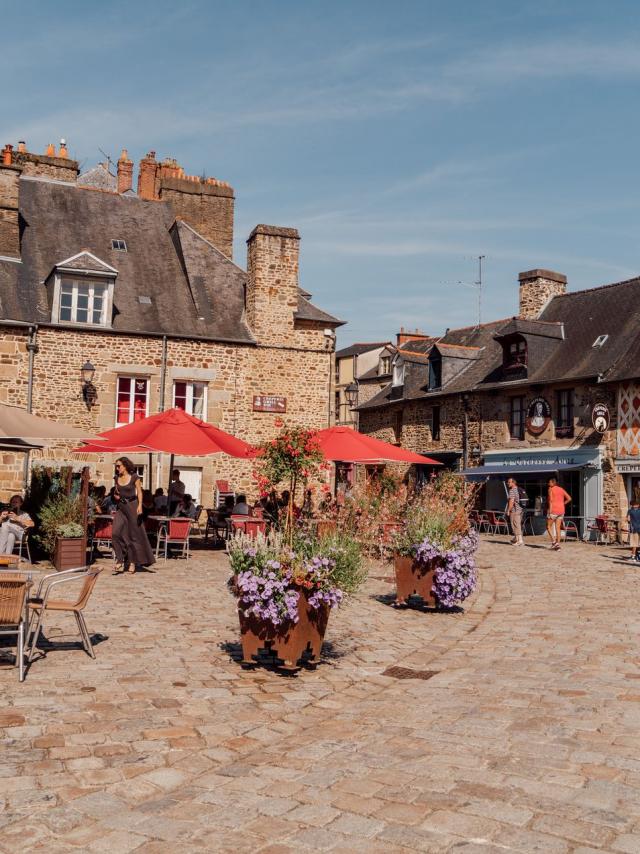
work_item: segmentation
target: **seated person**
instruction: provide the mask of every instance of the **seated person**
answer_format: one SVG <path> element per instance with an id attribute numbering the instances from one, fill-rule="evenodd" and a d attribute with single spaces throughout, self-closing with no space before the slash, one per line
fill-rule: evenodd
<path id="1" fill-rule="evenodd" d="M 94 507 L 95 513 L 99 514 L 103 514 L 103 505 L 106 500 L 106 488 L 103 484 L 94 488 L 92 497 L 94 502 Z"/>
<path id="2" fill-rule="evenodd" d="M 155 490 L 154 498 L 153 498 L 155 510 L 158 515 L 165 515 L 168 509 L 168 499 L 164 492 L 163 488 L 160 487 Z"/>
<path id="3" fill-rule="evenodd" d="M 194 520 L 196 515 L 196 506 L 190 494 L 184 494 L 181 500 L 178 504 L 172 516 L 175 517 L 189 518 Z"/>
<path id="4" fill-rule="evenodd" d="M 243 494 L 238 494 L 236 502 L 232 509 L 232 515 L 249 515 L 249 507 L 246 500 L 246 496 Z"/>
<path id="5" fill-rule="evenodd" d="M 231 495 L 227 495 L 224 500 L 224 505 L 220 508 L 219 512 L 222 517 L 228 518 L 232 514 L 235 503 L 235 498 Z"/>
<path id="6" fill-rule="evenodd" d="M 148 516 L 153 514 L 155 510 L 155 505 L 154 498 L 150 490 L 144 489 L 142 493 L 142 513 L 145 520 Z"/>
<path id="7" fill-rule="evenodd" d="M 22 508 L 23 500 L 20 495 L 15 495 L 11 497 L 8 510 L 5 510 L 0 513 L 0 554 L 12 554 L 13 552 L 16 540 L 21 541 L 25 531 L 26 530 L 33 527 L 34 523 L 28 513 L 24 512 Z"/>

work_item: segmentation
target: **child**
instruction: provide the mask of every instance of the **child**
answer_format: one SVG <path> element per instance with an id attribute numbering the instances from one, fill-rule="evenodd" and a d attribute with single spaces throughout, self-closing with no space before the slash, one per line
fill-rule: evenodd
<path id="1" fill-rule="evenodd" d="M 631 504 L 627 514 L 627 521 L 629 522 L 630 540 L 630 546 L 632 550 L 631 560 L 640 561 L 640 556 L 639 552 L 640 544 L 640 505 L 638 499 L 634 497 L 631 501 Z"/>

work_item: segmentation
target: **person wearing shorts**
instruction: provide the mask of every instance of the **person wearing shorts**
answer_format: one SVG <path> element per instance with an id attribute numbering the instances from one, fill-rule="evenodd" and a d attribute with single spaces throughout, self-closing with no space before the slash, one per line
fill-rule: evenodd
<path id="1" fill-rule="evenodd" d="M 640 505 L 637 498 L 632 499 L 630 508 L 627 514 L 627 520 L 629 524 L 630 540 L 630 546 L 632 551 L 631 560 L 640 561 Z"/>
<path id="2" fill-rule="evenodd" d="M 560 549 L 560 542 L 566 505 L 571 501 L 571 496 L 561 487 L 557 483 L 556 478 L 550 478 L 548 482 L 547 519 L 547 530 L 551 539 L 551 549 L 556 550 Z"/>

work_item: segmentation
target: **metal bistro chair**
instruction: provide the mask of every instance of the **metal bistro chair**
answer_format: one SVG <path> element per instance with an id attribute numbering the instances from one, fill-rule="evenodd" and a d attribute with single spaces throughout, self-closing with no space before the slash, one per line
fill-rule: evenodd
<path id="1" fill-rule="evenodd" d="M 32 559 L 31 557 L 29 543 L 30 529 L 25 529 L 22 534 L 23 535 L 15 540 L 13 552 L 18 554 L 19 561 L 23 561 L 23 550 L 26 554 L 27 560 L 29 564 L 32 564 Z"/>
<path id="2" fill-rule="evenodd" d="M 156 548 L 156 558 L 158 556 L 161 546 L 164 546 L 164 560 L 167 561 L 168 557 L 168 549 L 169 545 L 178 545 L 182 547 L 182 556 L 188 560 L 190 557 L 190 532 L 192 523 L 192 519 L 176 517 L 169 520 L 166 524 L 161 527 L 158 533 Z"/>
<path id="3" fill-rule="evenodd" d="M 204 511 L 204 508 L 202 504 L 196 505 L 196 513 L 193 522 L 193 528 L 197 530 L 200 535 L 206 532 L 206 525 L 204 524 L 202 519 Z"/>
<path id="4" fill-rule="evenodd" d="M 5 572 L 0 575 L 0 635 L 17 635 L 16 656 L 16 665 L 19 671 L 19 682 L 24 681 L 24 658 L 26 642 L 26 624 L 25 603 L 28 589 L 31 585 L 31 580 L 23 575 Z"/>
<path id="5" fill-rule="evenodd" d="M 28 607 L 30 612 L 29 629 L 29 636 L 33 632 L 29 648 L 28 661 L 31 661 L 39 639 L 47 612 L 68 612 L 74 614 L 83 646 L 88 655 L 95 659 L 95 655 L 85 621 L 82 613 L 88 602 L 98 577 L 105 567 L 81 567 L 45 576 L 39 584 L 36 596 L 28 600 Z M 51 595 L 53 590 L 63 584 L 74 581 L 82 581 L 83 583 L 75 599 L 53 599 Z"/>
<path id="6" fill-rule="evenodd" d="M 112 542 L 113 530 L 113 520 L 103 519 L 96 519 L 94 523 L 94 530 L 92 542 L 92 549 L 103 548 L 108 549 L 115 560 L 115 555 Z"/>
<path id="7" fill-rule="evenodd" d="M 502 533 L 506 535 L 510 534 L 510 526 L 504 513 L 493 511 L 487 511 L 486 516 L 487 514 L 488 523 L 491 529 L 491 534 L 496 535 Z"/>

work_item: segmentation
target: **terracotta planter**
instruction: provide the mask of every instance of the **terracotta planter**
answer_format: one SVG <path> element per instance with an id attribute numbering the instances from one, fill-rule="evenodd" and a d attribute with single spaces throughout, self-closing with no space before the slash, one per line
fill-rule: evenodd
<path id="1" fill-rule="evenodd" d="M 317 536 L 320 538 L 330 536 L 336 532 L 336 522 L 332 520 L 319 520 L 316 525 Z"/>
<path id="2" fill-rule="evenodd" d="M 417 596 L 421 598 L 425 605 L 434 606 L 438 604 L 432 589 L 434 579 L 435 563 L 433 562 L 427 567 L 417 562 L 411 557 L 396 555 L 394 559 L 394 564 L 396 580 L 396 604 L 405 604 L 410 596 Z"/>
<path id="3" fill-rule="evenodd" d="M 315 667 L 319 660 L 329 615 L 329 606 L 323 606 L 319 609 L 309 608 L 307 591 L 301 591 L 298 604 L 299 621 L 275 628 L 270 622 L 260 620 L 254 616 L 245 617 L 239 609 L 239 616 L 243 656 L 242 665 L 255 665 L 258 661 L 259 652 L 263 651 L 272 656 L 276 665 L 281 669 L 291 671 L 299 669 L 303 664 Z"/>
<path id="4" fill-rule="evenodd" d="M 59 537 L 56 541 L 56 545 L 52 563 L 57 571 L 62 571 L 85 566 L 87 562 L 86 549 L 86 537 L 72 538 L 63 538 Z"/>

